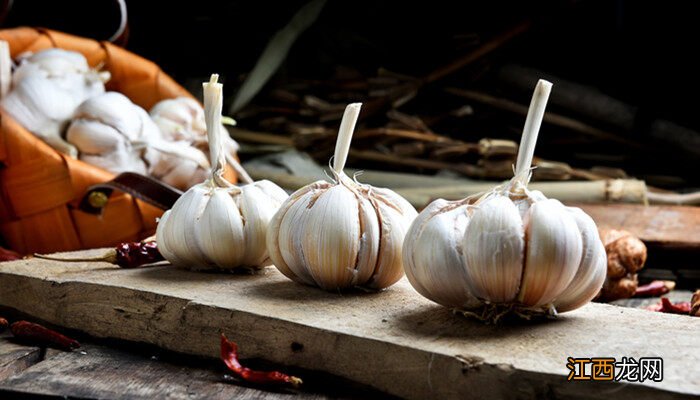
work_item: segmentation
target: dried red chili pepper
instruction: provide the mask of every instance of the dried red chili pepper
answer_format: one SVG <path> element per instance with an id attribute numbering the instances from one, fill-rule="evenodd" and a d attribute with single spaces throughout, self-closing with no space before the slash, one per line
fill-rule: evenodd
<path id="1" fill-rule="evenodd" d="M 123 268 L 135 268 L 140 266 L 165 260 L 158 249 L 156 241 L 150 241 L 148 242 L 143 242 L 121 243 L 116 249 L 115 263 Z"/>
<path id="2" fill-rule="evenodd" d="M 647 310 L 667 313 L 678 314 L 690 314 L 691 310 L 691 306 L 690 302 L 678 302 L 674 304 L 667 297 L 663 297 L 658 304 L 653 305 L 646 308 Z"/>
<path id="3" fill-rule="evenodd" d="M 0 332 L 4 331 L 8 326 L 8 321 L 5 319 L 1 317 L 0 318 Z"/>
<path id="4" fill-rule="evenodd" d="M 22 258 L 20 254 L 11 250 L 0 247 L 0 262 L 5 261 L 10 261 L 17 260 Z"/>
<path id="5" fill-rule="evenodd" d="M 296 387 L 302 384 L 302 379 L 276 371 L 255 371 L 241 365 L 238 358 L 238 348 L 235 342 L 229 341 L 223 333 L 221 335 L 221 357 L 227 367 L 239 377 L 245 381 L 258 384 L 273 385 L 280 385 L 289 384 Z"/>
<path id="6" fill-rule="evenodd" d="M 73 339 L 65 336 L 55 331 L 38 324 L 26 321 L 19 321 L 12 324 L 10 328 L 13 335 L 16 339 L 27 341 L 37 345 L 48 346 L 54 346 L 66 350 L 71 350 L 80 347 L 80 343 Z"/>
<path id="7" fill-rule="evenodd" d="M 655 280 L 648 284 L 637 287 L 633 297 L 648 297 L 659 296 L 665 294 L 669 292 L 675 288 L 675 282 L 671 281 Z"/>
<path id="8" fill-rule="evenodd" d="M 97 257 L 87 258 L 66 258 L 35 254 L 35 257 L 49 260 L 71 262 L 90 262 L 95 261 L 102 262 L 106 262 L 117 265 L 123 268 L 135 268 L 165 260 L 159 252 L 156 241 L 148 241 L 146 242 L 127 242 L 119 244 L 116 248 L 108 250 L 105 254 Z"/>

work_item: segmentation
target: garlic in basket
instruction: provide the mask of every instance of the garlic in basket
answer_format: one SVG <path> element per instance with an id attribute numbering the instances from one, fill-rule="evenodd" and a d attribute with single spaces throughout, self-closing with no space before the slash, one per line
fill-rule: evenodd
<path id="1" fill-rule="evenodd" d="M 188 97 L 178 97 L 171 99 L 166 99 L 159 102 L 151 109 L 150 114 L 151 118 L 159 128 L 165 140 L 186 142 L 195 147 L 205 152 L 208 152 L 207 134 L 203 108 L 197 101 Z M 233 139 L 225 132 L 223 139 L 226 152 L 227 159 L 234 168 L 237 164 L 237 160 L 230 160 L 235 157 L 239 147 L 237 142 Z M 230 119 L 234 125 L 235 121 Z M 220 129 L 225 129 L 223 125 Z"/>
<path id="2" fill-rule="evenodd" d="M 114 173 L 129 171 L 150 175 L 172 186 L 185 190 L 204 179 L 209 168 L 207 157 L 199 150 L 184 142 L 170 142 L 163 139 L 160 131 L 144 109 L 134 104 L 123 94 L 116 92 L 107 92 L 87 100 L 76 110 L 75 117 L 67 130 L 66 139 L 80 151 L 80 159 Z"/>
<path id="3" fill-rule="evenodd" d="M 86 99 L 104 92 L 104 82 L 109 79 L 109 73 L 97 71 L 89 67 L 84 56 L 80 53 L 58 49 L 49 49 L 22 57 L 12 77 L 12 89 L 2 100 L 0 104 L 4 110 L 24 127 L 58 150 L 73 157 L 77 157 L 77 150 L 62 138 L 62 133 L 77 107 Z"/>
<path id="4" fill-rule="evenodd" d="M 405 233 L 417 213 L 407 201 L 391 190 L 361 184 L 348 177 L 343 171 L 356 121 L 361 107 L 360 103 L 347 105 L 339 130 L 333 161 L 332 172 L 335 178 L 334 182 L 319 181 L 299 189 L 283 204 L 271 223 L 267 236 L 267 244 L 270 256 L 276 267 L 287 277 L 301 283 L 318 286 L 329 291 L 357 286 L 375 289 L 385 288 L 399 280 L 403 275 L 401 251 Z"/>
<path id="5" fill-rule="evenodd" d="M 212 170 L 206 181 L 191 188 L 178 199 L 171 210 L 165 212 L 158 224 L 156 236 L 160 252 L 172 264 L 198 270 L 215 269 L 227 270 L 240 267 L 259 268 L 270 264 L 265 244 L 265 235 L 273 215 L 288 196 L 281 188 L 268 181 L 250 182 L 250 178 L 239 169 L 239 176 L 250 183 L 241 187 L 234 186 L 223 177 L 225 165 L 224 131 L 221 127 L 222 95 L 222 85 L 217 83 L 218 75 L 212 75 L 210 82 L 204 84 L 204 99 L 206 123 L 209 141 Z"/>
<path id="6" fill-rule="evenodd" d="M 403 254 L 407 277 L 416 290 L 424 296 L 436 302 L 488 321 L 494 321 L 511 312 L 526 318 L 535 315 L 550 315 L 575 309 L 589 302 L 600 290 L 606 275 L 606 254 L 593 220 L 580 209 L 562 205 L 559 201 L 547 198 L 540 192 L 526 189 L 531 173 L 530 169 L 538 133 L 552 84 L 541 80 L 537 84 L 526 120 L 517 160 L 514 178 L 483 195 L 470 205 L 471 198 L 450 202 L 440 199 L 427 206 L 414 221 L 406 237 Z"/>

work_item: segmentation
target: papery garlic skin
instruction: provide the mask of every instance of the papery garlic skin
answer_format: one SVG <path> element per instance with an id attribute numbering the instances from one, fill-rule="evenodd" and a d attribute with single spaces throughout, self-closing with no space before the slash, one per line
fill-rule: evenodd
<path id="1" fill-rule="evenodd" d="M 478 198 L 470 198 L 455 202 L 437 200 L 429 205 L 420 213 L 411 227 L 404 243 L 403 254 L 407 277 L 416 290 L 424 296 L 443 305 L 461 310 L 485 320 L 494 321 L 511 312 L 524 317 L 535 315 L 550 315 L 575 309 L 589 302 L 601 288 L 606 274 L 605 251 L 593 220 L 578 208 L 568 207 L 553 199 L 548 199 L 540 192 L 526 190 L 537 133 L 551 85 L 541 81 L 535 91 L 520 149 L 515 177 Z"/>
<path id="2" fill-rule="evenodd" d="M 347 107 L 340 128 L 333 169 L 335 182 L 318 181 L 299 189 L 282 206 L 271 222 L 267 237 L 267 246 L 273 263 L 287 277 L 301 283 L 318 286 L 327 290 L 345 289 L 357 286 L 373 289 L 380 289 L 390 286 L 403 276 L 402 246 L 405 235 L 417 212 L 406 200 L 391 190 L 362 185 L 351 179 L 342 171 L 361 104 L 352 104 Z"/>
<path id="3" fill-rule="evenodd" d="M 177 200 L 172 209 L 165 212 L 158 224 L 156 235 L 159 248 L 165 259 L 175 265 L 197 270 L 230 270 L 243 267 L 257 269 L 270 264 L 265 239 L 269 224 L 275 213 L 288 196 L 285 191 L 269 181 L 250 182 L 242 187 L 234 186 L 223 177 L 226 162 L 223 132 L 220 128 L 222 101 L 222 85 L 217 82 L 218 76 L 214 75 L 211 81 L 204 84 L 206 119 L 207 127 L 215 127 L 207 132 L 211 149 L 210 158 L 213 169 L 204 182 L 190 188 Z M 244 181 L 248 179 L 247 174 L 240 174 Z"/>

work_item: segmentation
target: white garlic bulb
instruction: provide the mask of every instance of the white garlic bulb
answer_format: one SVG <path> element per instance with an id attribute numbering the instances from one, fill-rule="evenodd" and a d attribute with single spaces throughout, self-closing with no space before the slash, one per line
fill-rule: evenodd
<path id="1" fill-rule="evenodd" d="M 13 84 L 17 84 L 22 80 L 30 76 L 39 76 L 56 80 L 62 84 L 69 85 L 73 83 L 69 80 L 73 77 L 82 76 L 87 82 L 106 82 L 110 76 L 109 72 L 96 70 L 90 68 L 85 57 L 81 53 L 57 48 L 53 48 L 40 51 L 36 53 L 24 53 L 18 57 L 18 66 L 14 72 L 13 77 Z"/>
<path id="2" fill-rule="evenodd" d="M 606 255 L 595 224 L 591 218 L 578 208 L 568 207 L 553 199 L 548 199 L 540 192 L 527 190 L 532 158 L 547 99 L 551 90 L 551 83 L 541 80 L 537 85 L 526 121 L 517 160 L 514 178 L 483 195 L 471 205 L 471 198 L 450 202 L 440 199 L 427 206 L 414 221 L 406 237 L 403 254 L 407 277 L 417 291 L 431 300 L 486 320 L 496 320 L 511 312 L 524 317 L 535 315 L 548 315 L 572 310 L 589 302 L 600 290 L 606 275 Z"/>
<path id="3" fill-rule="evenodd" d="M 149 175 L 179 189 L 185 190 L 204 179 L 207 175 L 209 168 L 208 159 L 201 151 L 185 142 L 170 142 L 163 139 L 160 131 L 145 110 L 131 102 L 126 96 L 117 92 L 108 92 L 86 100 L 76 111 L 75 117 L 67 131 L 66 139 L 79 150 L 81 160 L 115 173 L 130 171 Z"/>
<path id="4" fill-rule="evenodd" d="M 166 211 L 158 223 L 156 236 L 160 252 L 172 264 L 198 270 L 214 269 L 227 270 L 241 267 L 260 268 L 270 264 L 265 243 L 265 235 L 272 217 L 288 196 L 281 188 L 268 181 L 251 182 L 241 187 L 234 186 L 223 177 L 225 165 L 224 133 L 221 128 L 222 85 L 217 83 L 218 75 L 212 75 L 210 82 L 204 84 L 204 102 L 212 168 L 210 176 L 202 183 L 191 188 L 178 199 L 171 210 Z M 240 174 L 242 179 L 249 180 L 246 174 Z"/>
<path id="5" fill-rule="evenodd" d="M 90 69 L 84 56 L 80 53 L 57 49 L 49 49 L 24 57 L 12 76 L 12 89 L 2 100 L 0 104 L 5 111 L 27 129 L 56 149 L 73 157 L 77 157 L 77 150 L 63 139 L 62 133 L 77 107 L 85 100 L 104 92 L 104 82 L 109 79 L 109 74 Z"/>
<path id="6" fill-rule="evenodd" d="M 159 128 L 164 139 L 171 141 L 186 142 L 208 154 L 207 134 L 203 108 L 196 100 L 186 97 L 178 97 L 160 101 L 150 111 L 151 118 Z M 229 136 L 224 126 L 222 125 L 224 145 L 226 150 L 226 157 L 230 164 L 235 170 L 238 163 L 235 159 L 239 146 L 237 142 Z M 194 182 L 201 182 L 200 178 Z"/>
<path id="7" fill-rule="evenodd" d="M 333 290 L 359 286 L 374 289 L 385 288 L 399 280 L 403 275 L 401 252 L 405 233 L 417 213 L 407 201 L 391 190 L 362 185 L 347 176 L 343 171 L 356 121 L 362 104 L 350 104 L 345 111 L 339 131 L 332 168 L 336 182 L 318 181 L 298 190 L 283 204 L 271 223 L 267 237 L 267 244 L 270 256 L 276 267 L 287 277 L 301 283 L 319 286 L 324 289 Z"/>
<path id="8" fill-rule="evenodd" d="M 143 143 L 158 140 L 160 133 L 145 111 L 131 102 L 126 96 L 117 92 L 107 92 L 101 95 L 93 97 L 82 103 L 75 113 L 75 117 L 67 130 L 66 139 L 79 150 L 81 160 L 108 170 L 114 173 L 129 171 L 145 174 L 147 170 L 146 162 L 142 159 Z"/>
<path id="9" fill-rule="evenodd" d="M 171 99 L 165 99 L 155 104 L 149 113 L 152 119 L 161 130 L 165 138 L 174 141 L 185 141 L 193 143 L 202 141 L 206 141 L 206 125 L 204 117 L 204 111 L 200 104 L 195 100 L 187 97 L 179 97 Z"/>

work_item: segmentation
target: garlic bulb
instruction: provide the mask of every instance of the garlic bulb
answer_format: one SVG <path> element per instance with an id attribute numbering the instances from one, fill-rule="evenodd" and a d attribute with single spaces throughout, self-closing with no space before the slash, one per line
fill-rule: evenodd
<path id="1" fill-rule="evenodd" d="M 109 79 L 109 74 L 90 69 L 84 56 L 80 53 L 57 49 L 49 49 L 22 58 L 12 77 L 12 90 L 0 101 L 0 106 L 11 116 L 27 129 L 56 149 L 73 157 L 77 157 L 77 150 L 62 138 L 63 131 L 78 106 L 85 100 L 104 92 L 104 82 Z"/>
<path id="2" fill-rule="evenodd" d="M 568 207 L 553 199 L 547 199 L 541 192 L 528 190 L 527 185 L 531 175 L 530 168 L 538 133 L 547 99 L 551 90 L 551 83 L 541 80 L 537 85 L 526 121 L 517 160 L 514 178 L 483 195 L 471 205 L 472 198 L 450 202 L 440 199 L 427 206 L 416 219 L 410 228 L 405 241 L 403 254 L 407 277 L 417 291 L 431 300 L 486 320 L 496 320 L 512 311 L 519 316 L 546 315 L 573 310 L 589 302 L 600 290 L 606 275 L 606 255 L 595 224 L 591 218 L 578 208 Z"/>
<path id="3" fill-rule="evenodd" d="M 157 128 L 150 119 L 144 110 L 134 104 L 123 94 L 116 92 L 108 92 L 101 95 L 93 97 L 80 105 L 66 133 L 66 139 L 80 151 L 80 159 L 114 173 L 129 171 L 145 174 L 147 170 L 146 162 L 142 158 L 143 148 L 142 143 L 159 139 L 160 134 Z"/>
<path id="4" fill-rule="evenodd" d="M 18 57 L 19 64 L 13 75 L 13 84 L 16 85 L 22 80 L 30 76 L 38 76 L 53 79 L 62 84 L 68 85 L 72 84 L 71 79 L 80 76 L 88 83 L 102 83 L 108 81 L 110 76 L 109 72 L 96 70 L 90 68 L 85 57 L 80 53 L 56 48 L 52 48 L 33 53 L 27 53 L 23 54 Z"/>
<path id="5" fill-rule="evenodd" d="M 76 111 L 75 118 L 67 130 L 66 139 L 80 151 L 80 159 L 91 164 L 99 166 L 113 173 L 118 173 L 128 171 L 148 174 L 174 187 L 185 190 L 206 177 L 209 166 L 207 158 L 201 151 L 191 146 L 186 142 L 169 142 L 163 139 L 159 129 L 142 108 L 134 104 L 125 96 L 117 92 L 108 92 L 85 101 Z"/>
<path id="6" fill-rule="evenodd" d="M 165 258 L 173 264 L 198 270 L 215 269 L 227 270 L 240 267 L 259 268 L 270 264 L 265 243 L 265 235 L 273 215 L 288 196 L 281 188 L 268 181 L 251 182 L 241 187 L 234 186 L 223 177 L 225 165 L 224 133 L 221 128 L 222 85 L 217 83 L 218 75 L 212 75 L 210 82 L 204 84 L 204 98 L 206 122 L 210 148 L 211 174 L 204 182 L 191 188 L 177 200 L 172 209 L 165 212 L 158 224 L 156 235 L 159 249 Z M 240 174 L 242 180 L 249 180 L 246 174 Z"/>
<path id="7" fill-rule="evenodd" d="M 204 117 L 204 110 L 196 100 L 186 97 L 178 97 L 176 98 L 163 100 L 154 105 L 149 114 L 158 127 L 160 128 L 165 138 L 174 141 L 180 141 L 197 142 L 206 141 L 206 125 Z"/>
<path id="8" fill-rule="evenodd" d="M 206 126 L 204 116 L 204 110 L 198 102 L 188 97 L 178 97 L 176 98 L 163 100 L 159 102 L 151 109 L 150 114 L 151 118 L 159 128 L 164 138 L 171 141 L 185 142 L 207 153 L 208 149 Z M 221 129 L 224 129 L 224 144 L 226 151 L 226 156 L 230 165 L 236 169 L 237 161 L 230 158 L 235 158 L 239 147 L 237 142 L 230 137 L 222 124 Z M 200 183 L 201 179 L 196 181 Z"/>
<path id="9" fill-rule="evenodd" d="M 343 171 L 356 121 L 362 104 L 350 104 L 345 111 L 339 131 L 335 152 L 332 171 L 335 178 L 334 182 L 319 181 L 299 189 L 282 206 L 271 223 L 267 236 L 267 244 L 270 256 L 275 265 L 284 275 L 298 282 L 332 290 L 360 286 L 373 289 L 385 288 L 399 280 L 403 275 L 401 251 L 405 233 L 417 213 L 409 203 L 393 191 L 361 184 L 348 177 Z"/>

